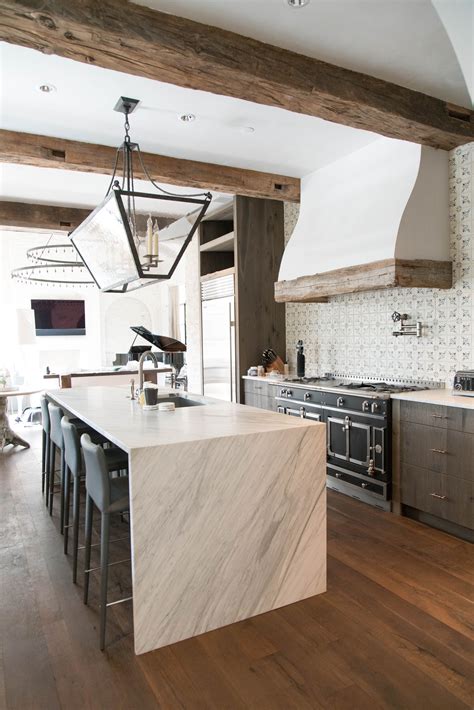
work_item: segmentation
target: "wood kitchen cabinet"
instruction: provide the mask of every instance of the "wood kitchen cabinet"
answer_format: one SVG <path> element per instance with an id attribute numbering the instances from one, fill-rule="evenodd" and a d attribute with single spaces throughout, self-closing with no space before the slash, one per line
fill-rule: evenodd
<path id="1" fill-rule="evenodd" d="M 399 445 L 398 450 L 400 477 L 400 501 L 406 513 L 423 520 L 416 512 L 434 517 L 431 522 L 444 521 L 450 525 L 449 531 L 471 538 L 470 534 L 464 535 L 463 530 L 469 531 L 474 530 L 474 411 L 469 409 L 401 401 L 399 411 Z"/>
<path id="2" fill-rule="evenodd" d="M 278 385 L 275 383 L 269 383 L 262 380 L 254 380 L 244 379 L 244 403 L 247 405 L 256 407 L 272 411 L 276 411 L 276 403 L 275 399 Z"/>

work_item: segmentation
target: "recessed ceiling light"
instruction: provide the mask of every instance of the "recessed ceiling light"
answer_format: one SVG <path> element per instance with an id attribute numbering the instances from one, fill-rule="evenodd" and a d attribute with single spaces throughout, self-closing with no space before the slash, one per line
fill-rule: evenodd
<path id="1" fill-rule="evenodd" d="M 308 5 L 310 1 L 311 0 L 286 0 L 287 4 L 292 8 L 296 8 L 296 9 L 304 7 Z"/>
<path id="2" fill-rule="evenodd" d="M 182 122 L 193 122 L 196 118 L 196 116 L 194 114 L 190 113 L 185 113 L 187 114 L 183 114 L 179 117 Z"/>
<path id="3" fill-rule="evenodd" d="M 56 91 L 56 87 L 54 85 L 50 84 L 43 84 L 38 87 L 41 92 L 46 93 L 51 93 L 55 91 Z"/>

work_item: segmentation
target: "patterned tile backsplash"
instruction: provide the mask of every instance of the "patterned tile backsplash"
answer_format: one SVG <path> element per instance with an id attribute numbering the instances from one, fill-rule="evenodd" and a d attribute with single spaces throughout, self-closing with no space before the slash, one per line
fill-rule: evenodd
<path id="1" fill-rule="evenodd" d="M 453 150 L 450 154 L 450 174 L 449 178 L 451 250 L 454 273 L 454 287 L 449 290 L 415 289 L 393 289 L 332 297 L 328 304 L 287 304 L 287 358 L 293 373 L 296 365 L 296 341 L 301 338 L 305 345 L 307 375 L 315 375 L 327 372 L 392 380 L 425 380 L 451 383 L 455 369 L 474 369 L 474 250 L 473 227 L 474 177 L 474 142 Z M 422 338 L 392 336 L 393 324 L 391 318 L 393 311 L 408 313 L 410 321 L 419 320 L 424 324 Z M 285 229 L 286 241 L 290 238 L 298 217 L 298 205 L 285 203 Z"/>

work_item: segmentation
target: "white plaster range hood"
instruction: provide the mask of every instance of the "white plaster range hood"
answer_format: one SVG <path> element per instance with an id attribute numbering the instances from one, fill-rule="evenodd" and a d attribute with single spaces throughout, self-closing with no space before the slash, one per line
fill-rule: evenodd
<path id="1" fill-rule="evenodd" d="M 282 258 L 278 281 L 275 285 L 275 299 L 280 302 L 314 302 L 327 300 L 329 295 L 393 287 L 451 288 L 452 284 L 452 268 L 449 257 L 448 172 L 448 154 L 444 151 L 402 141 L 380 138 L 367 146 L 307 176 L 302 179 L 300 216 Z"/>

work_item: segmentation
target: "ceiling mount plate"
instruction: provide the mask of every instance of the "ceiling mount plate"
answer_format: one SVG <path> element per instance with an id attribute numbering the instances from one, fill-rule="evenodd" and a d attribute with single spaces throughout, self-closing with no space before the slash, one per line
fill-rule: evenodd
<path id="1" fill-rule="evenodd" d="M 120 112 L 126 114 L 131 114 L 136 108 L 140 101 L 136 99 L 121 96 L 114 107 L 114 111 Z"/>

